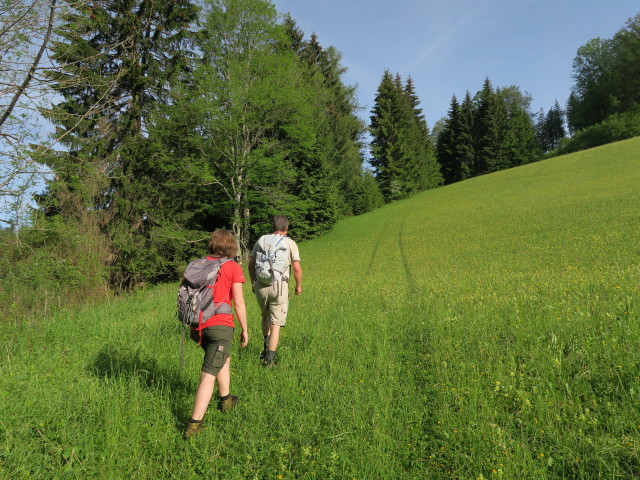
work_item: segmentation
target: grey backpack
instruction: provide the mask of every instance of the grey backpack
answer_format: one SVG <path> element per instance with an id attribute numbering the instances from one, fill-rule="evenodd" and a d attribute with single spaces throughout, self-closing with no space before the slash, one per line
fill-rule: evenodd
<path id="1" fill-rule="evenodd" d="M 179 288 L 177 313 L 178 319 L 182 324 L 181 363 L 184 367 L 184 340 L 187 327 L 198 326 L 209 318 L 217 314 L 224 313 L 233 314 L 231 307 L 228 303 L 213 304 L 213 297 L 215 285 L 218 278 L 219 272 L 223 264 L 230 260 L 229 258 L 213 259 L 206 257 L 191 262 L 185 271 L 184 276 Z"/>
<path id="2" fill-rule="evenodd" d="M 288 282 L 288 270 L 290 253 L 289 242 L 289 237 L 275 234 L 263 235 L 258 241 L 258 250 L 256 254 L 256 277 L 261 283 L 274 285 L 283 281 Z"/>

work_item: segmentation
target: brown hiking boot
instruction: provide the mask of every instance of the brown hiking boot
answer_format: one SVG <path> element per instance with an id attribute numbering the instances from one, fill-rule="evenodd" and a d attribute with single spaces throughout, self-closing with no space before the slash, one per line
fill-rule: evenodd
<path id="1" fill-rule="evenodd" d="M 186 429 L 184 433 L 184 439 L 188 439 L 196 435 L 201 432 L 202 432 L 203 428 L 203 423 L 201 422 L 188 422 Z"/>
<path id="2" fill-rule="evenodd" d="M 233 395 L 231 395 L 225 400 L 220 400 L 218 403 L 218 409 L 222 412 L 226 412 L 230 411 L 234 408 L 238 401 L 238 397 Z"/>

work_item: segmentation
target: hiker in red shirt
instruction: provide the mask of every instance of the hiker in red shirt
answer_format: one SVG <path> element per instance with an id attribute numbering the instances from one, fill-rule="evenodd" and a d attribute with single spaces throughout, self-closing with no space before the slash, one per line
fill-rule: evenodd
<path id="1" fill-rule="evenodd" d="M 193 412 L 184 436 L 188 438 L 201 431 L 203 418 L 213 394 L 215 383 L 217 383 L 219 396 L 218 408 L 223 412 L 233 409 L 239 398 L 230 394 L 230 347 L 233 339 L 234 325 L 234 316 L 229 313 L 220 313 L 203 320 L 198 327 L 192 328 L 192 338 L 198 340 L 205 352 L 200 382 L 195 395 Z M 217 279 L 213 287 L 213 301 L 215 305 L 223 304 L 233 305 L 237 319 L 241 327 L 241 346 L 245 347 L 248 342 L 248 335 L 246 319 L 246 309 L 242 289 L 245 279 L 241 268 L 234 260 L 227 260 L 220 268 Z M 217 230 L 212 233 L 208 246 L 209 254 L 208 260 L 233 259 L 237 254 L 237 243 L 232 233 L 228 230 Z"/>

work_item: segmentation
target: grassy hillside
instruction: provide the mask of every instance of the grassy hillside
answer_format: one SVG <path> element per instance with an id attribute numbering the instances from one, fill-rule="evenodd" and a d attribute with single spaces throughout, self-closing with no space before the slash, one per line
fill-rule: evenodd
<path id="1" fill-rule="evenodd" d="M 640 137 L 619 143 L 502 172 L 425 193 L 340 224 L 324 238 L 301 244 L 305 279 L 303 296 L 292 299 L 288 327 L 283 331 L 278 368 L 269 372 L 257 364 L 262 342 L 257 312 L 248 288 L 251 345 L 232 354 L 232 391 L 243 399 L 234 412 L 224 415 L 212 409 L 205 418 L 207 432 L 187 443 L 181 437 L 197 382 L 201 354 L 188 344 L 186 369 L 179 369 L 179 337 L 174 319 L 176 284 L 150 289 L 107 305 L 101 304 L 22 326 L 1 324 L 0 429 L 0 478 L 319 478 L 373 479 L 382 478 L 573 478 L 638 478 L 640 474 L 640 199 Z"/>

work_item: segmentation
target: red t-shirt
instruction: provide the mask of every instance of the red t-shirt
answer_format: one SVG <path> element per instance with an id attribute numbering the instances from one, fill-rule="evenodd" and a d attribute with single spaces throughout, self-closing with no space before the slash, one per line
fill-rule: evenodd
<path id="1" fill-rule="evenodd" d="M 232 283 L 245 283 L 245 278 L 242 269 L 234 260 L 225 262 L 220 269 L 218 279 L 214 285 L 213 294 L 213 300 L 214 304 L 225 303 L 230 305 L 233 298 Z M 223 313 L 212 316 L 204 321 L 198 329 L 219 325 L 235 327 L 233 314 L 228 314 Z M 213 259 L 218 257 L 207 257 Z"/>

